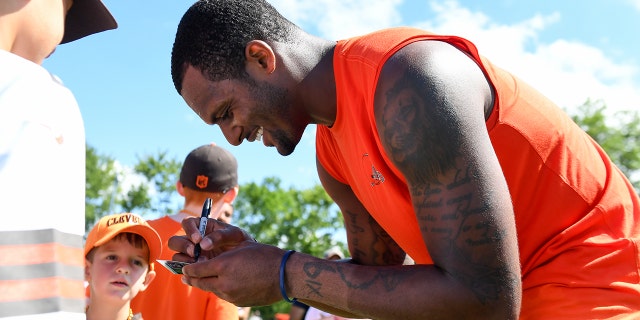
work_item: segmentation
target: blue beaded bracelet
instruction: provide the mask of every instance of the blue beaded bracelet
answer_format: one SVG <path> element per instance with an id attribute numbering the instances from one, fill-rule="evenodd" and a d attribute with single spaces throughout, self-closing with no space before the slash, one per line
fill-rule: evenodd
<path id="1" fill-rule="evenodd" d="M 286 263 L 290 255 L 296 251 L 294 250 L 288 250 L 283 256 L 281 262 L 279 272 L 279 285 L 281 293 L 285 301 L 292 303 L 296 302 L 298 300 L 295 298 L 291 299 L 287 296 L 285 288 L 285 275 L 284 277 Z"/>

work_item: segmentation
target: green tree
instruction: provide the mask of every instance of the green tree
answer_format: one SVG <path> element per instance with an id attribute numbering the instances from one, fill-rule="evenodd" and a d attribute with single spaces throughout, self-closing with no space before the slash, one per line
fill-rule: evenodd
<path id="1" fill-rule="evenodd" d="M 149 210 L 154 211 L 152 203 L 152 199 L 150 195 L 150 186 L 146 184 L 142 183 L 137 185 L 131 185 L 129 189 L 126 194 L 122 195 L 118 201 L 119 207 L 122 209 L 117 211 L 126 212 L 133 212 L 142 215 Z"/>
<path id="2" fill-rule="evenodd" d="M 579 106 L 577 114 L 572 115 L 572 119 L 596 141 L 599 143 L 612 160 L 630 180 L 638 193 L 640 189 L 640 178 L 637 174 L 640 167 L 640 117 L 637 111 L 617 111 L 608 116 L 605 114 L 607 106 L 603 101 L 599 100 L 595 101 L 587 100 L 583 105 Z"/>
<path id="3" fill-rule="evenodd" d="M 85 229 L 89 230 L 98 219 L 112 210 L 117 196 L 118 190 L 117 176 L 113 159 L 107 156 L 101 155 L 97 153 L 96 149 L 88 145 L 86 147 L 86 179 L 85 202 Z"/>
<path id="4" fill-rule="evenodd" d="M 254 183 L 241 184 L 238 197 L 234 204 L 234 221 L 240 227 L 246 230 L 260 242 L 314 255 L 320 257 L 324 251 L 334 245 L 345 247 L 339 236 L 344 234 L 344 226 L 342 217 L 333 201 L 319 184 L 309 189 L 300 190 L 293 188 L 281 188 L 281 180 L 275 177 L 265 178 L 261 185 Z M 264 319 L 271 319 L 276 312 L 288 313 L 290 306 L 287 302 L 282 301 L 269 306 L 255 307 Z"/>
<path id="5" fill-rule="evenodd" d="M 147 155 L 139 159 L 134 168 L 135 172 L 146 178 L 146 184 L 139 186 L 136 190 L 132 190 L 127 196 L 131 210 L 139 208 L 163 215 L 177 212 L 182 204 L 177 194 L 175 183 L 178 181 L 182 162 L 170 157 L 169 159 L 167 151 L 161 151 L 154 155 Z M 152 193 L 154 195 L 153 200 L 149 197 Z"/>
<path id="6" fill-rule="evenodd" d="M 149 155 L 139 158 L 132 171 L 118 166 L 115 160 L 110 157 L 99 154 L 96 149 L 91 146 L 87 145 L 86 150 L 86 188 L 85 211 L 85 229 L 89 230 L 98 219 L 105 215 L 118 212 L 133 212 L 145 216 L 154 213 L 169 214 L 179 210 L 180 200 L 175 191 L 175 183 L 178 178 L 181 163 L 174 159 L 169 159 L 166 152 L 160 152 L 155 155 Z"/>

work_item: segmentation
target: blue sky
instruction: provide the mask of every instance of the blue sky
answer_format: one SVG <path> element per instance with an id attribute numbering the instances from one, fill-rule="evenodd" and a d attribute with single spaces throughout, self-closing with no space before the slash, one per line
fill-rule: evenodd
<path id="1" fill-rule="evenodd" d="M 524 0 L 461 1 L 340 0 L 273 0 L 272 4 L 287 17 L 315 35 L 335 40 L 385 27 L 405 25 L 424 28 L 435 32 L 459 35 L 474 41 L 482 54 L 529 82 L 565 108 L 571 109 L 588 99 L 603 99 L 612 110 L 640 110 L 640 0 Z M 217 127 L 207 126 L 189 109 L 174 89 L 169 70 L 170 53 L 176 28 L 182 15 L 194 1 L 103 0 L 119 23 L 119 28 L 60 46 L 43 65 L 59 77 L 76 95 L 85 123 L 87 142 L 101 153 L 115 158 L 125 170 L 136 162 L 138 157 L 164 152 L 181 161 L 190 150 L 202 144 L 214 142 L 231 150 L 239 160 L 240 183 L 260 182 L 266 177 L 275 176 L 281 178 L 284 186 L 309 187 L 319 182 L 315 169 L 314 128 L 310 126 L 294 154 L 283 158 L 272 148 L 266 148 L 260 143 L 243 143 L 239 148 L 229 145 Z"/>

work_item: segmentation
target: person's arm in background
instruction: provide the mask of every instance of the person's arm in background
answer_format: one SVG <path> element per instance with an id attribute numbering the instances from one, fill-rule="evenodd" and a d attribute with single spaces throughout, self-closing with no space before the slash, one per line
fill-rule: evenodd
<path id="1" fill-rule="evenodd" d="M 296 302 L 292 303 L 291 308 L 289 314 L 289 320 L 304 320 L 305 318 L 306 313 L 309 308 L 309 306 L 305 304 L 298 301 L 294 301 Z"/>

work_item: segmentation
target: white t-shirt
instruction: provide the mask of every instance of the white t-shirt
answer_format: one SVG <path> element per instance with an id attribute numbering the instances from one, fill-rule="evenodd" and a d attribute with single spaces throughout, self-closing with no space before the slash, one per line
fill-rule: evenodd
<path id="1" fill-rule="evenodd" d="M 0 50 L 0 214 L 3 218 L 0 224 L 0 250 L 9 254 L 0 258 L 0 318 L 23 319 L 84 319 L 83 252 L 85 185 L 85 143 L 84 126 L 75 97 L 60 81 L 41 66 L 11 53 Z"/>

